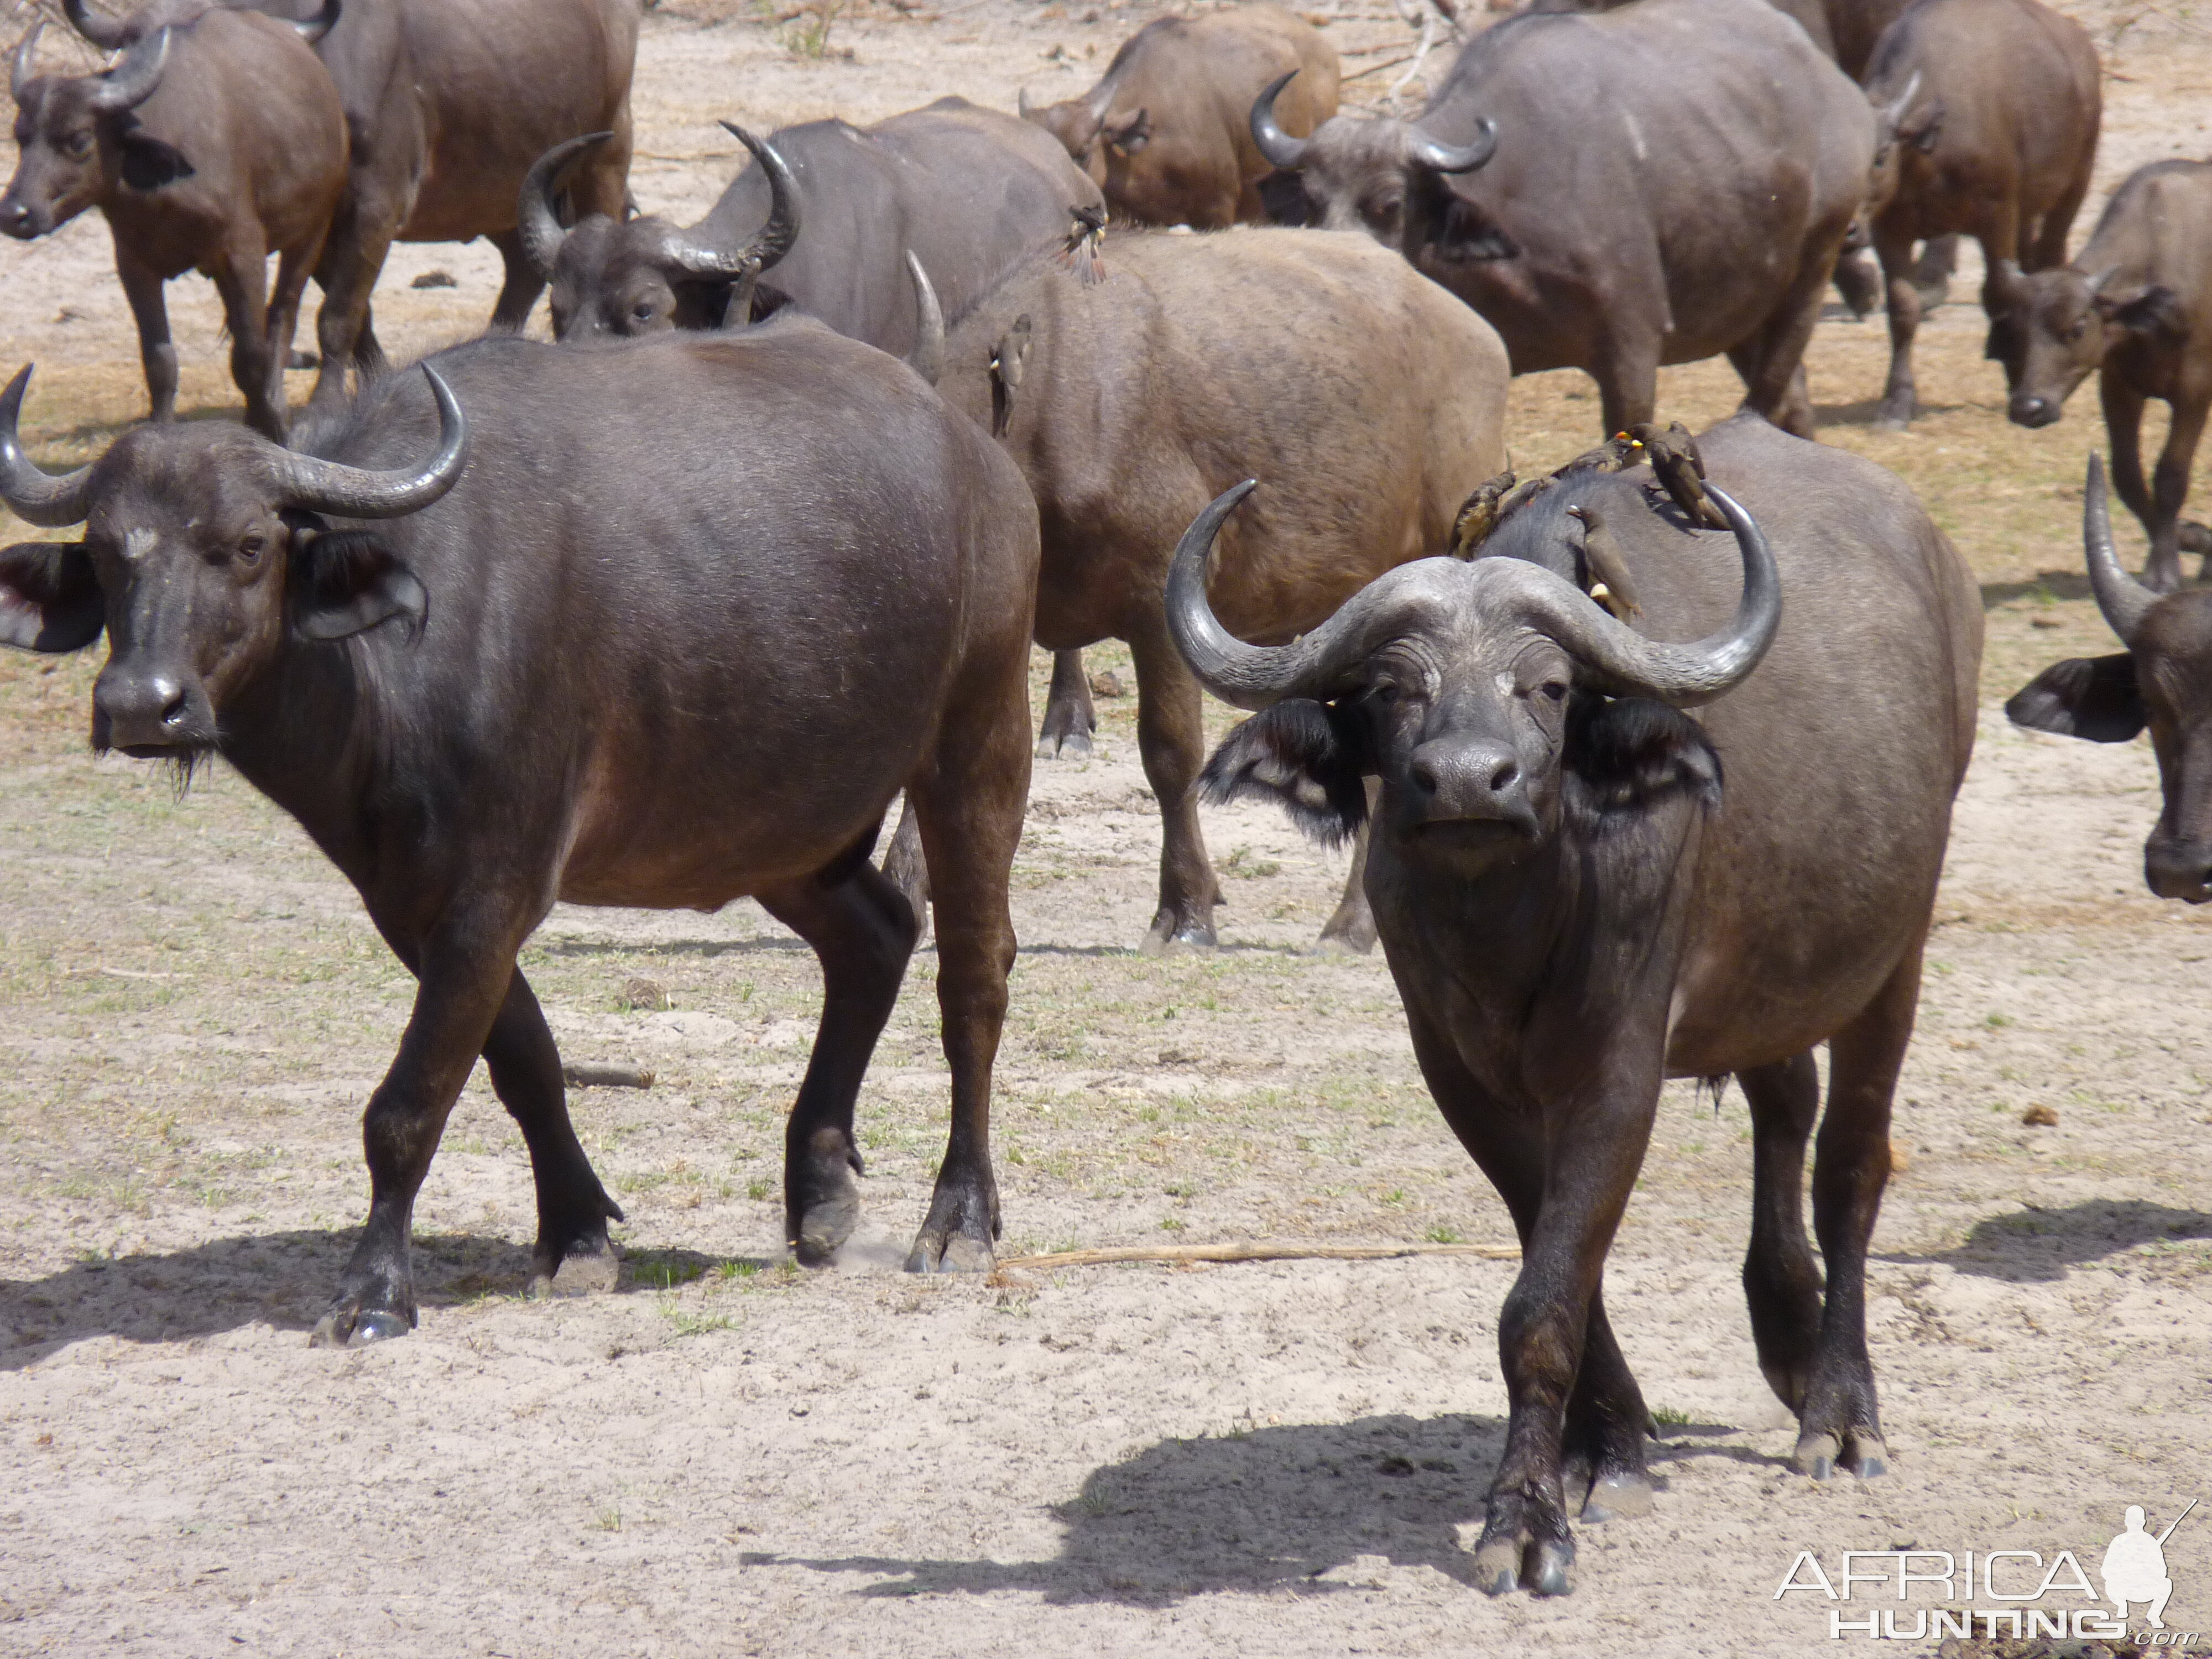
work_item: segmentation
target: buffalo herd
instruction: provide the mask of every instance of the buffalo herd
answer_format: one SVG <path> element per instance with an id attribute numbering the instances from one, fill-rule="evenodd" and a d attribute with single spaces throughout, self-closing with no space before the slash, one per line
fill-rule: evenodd
<path id="1" fill-rule="evenodd" d="M 1256 796 L 1358 854 L 1328 942 L 1384 951 L 1437 1105 L 1510 1209 L 1524 1255 L 1499 1330 L 1510 1418 L 1474 1561 L 1491 1592 L 1572 1587 L 1572 1525 L 1648 1509 L 1650 1416 L 1608 1322 L 1601 1285 L 1668 1078 L 1740 1081 L 1755 1149 L 1746 1295 L 1760 1368 L 1799 1423 L 1798 1468 L 1873 1478 L 1887 1459 L 1865 1336 L 1864 1273 L 1952 808 L 1973 747 L 1983 616 L 1972 573 L 1909 488 L 1879 465 L 1816 443 L 1803 358 L 1827 285 L 1878 257 L 1893 349 L 1879 419 L 1912 419 L 1912 337 L 1956 236 L 1979 244 L 1989 346 L 2018 423 L 2046 426 L 2096 370 L 2118 494 L 2149 532 L 2144 574 L 2122 568 L 2095 460 L 2084 511 L 2088 575 L 2123 652 L 2051 666 L 2008 705 L 2021 725 L 2111 743 L 2150 730 L 2165 792 L 2145 870 L 2161 896 L 2212 898 L 2212 593 L 2180 591 L 2188 471 L 2212 400 L 2212 162 L 2159 161 L 2126 179 L 2069 259 L 2100 132 L 2100 64 L 2082 29 L 2035 0 L 1541 0 L 1474 33 L 1411 118 L 1342 107 L 1335 51 L 1308 20 L 1261 3 L 1146 25 L 1087 94 L 1011 114 L 951 97 L 863 127 L 830 118 L 738 137 L 748 161 L 696 223 L 640 212 L 628 189 L 635 0 L 321 0 L 320 9 L 159 0 L 112 19 L 64 0 L 104 71 L 42 70 L 35 27 L 13 52 L 18 158 L 0 229 L 29 240 L 97 206 L 137 326 L 153 417 L 67 474 L 36 465 L 18 435 L 29 367 L 0 395 L 0 497 L 28 524 L 82 534 L 0 550 L 0 644 L 53 653 L 108 643 L 91 702 L 92 746 L 191 769 L 218 756 L 295 819 L 345 876 L 419 989 L 393 1062 L 367 1104 L 368 1220 L 313 1341 L 357 1346 L 411 1329 L 410 1214 L 450 1110 L 479 1056 L 527 1145 L 539 1203 L 534 1291 L 613 1284 L 615 1206 L 570 1127 L 559 1054 L 516 953 L 556 902 L 710 909 L 751 896 L 816 951 L 826 988 L 785 1145 L 786 1243 L 800 1263 L 832 1261 L 859 1216 L 857 1094 L 928 915 L 951 1093 L 950 1137 L 910 1270 L 988 1268 L 1000 1231 L 988 1119 L 1015 943 L 1007 891 L 1035 756 L 1088 751 L 1093 717 L 1079 652 L 1111 637 L 1133 653 L 1140 756 L 1164 826 L 1152 951 L 1213 947 L 1218 893 L 1197 805 Z M 369 299 L 390 242 L 486 236 L 506 261 L 489 332 L 398 370 L 376 345 Z M 179 422 L 163 283 L 197 269 L 219 287 L 246 422 Z M 1553 473 L 1509 470 L 1509 378 L 1565 366 L 1596 380 L 1603 441 Z M 1744 381 L 1742 411 L 1699 435 L 1656 424 L 1659 367 L 1725 354 Z M 283 382 L 308 278 L 320 289 L 319 378 L 295 418 Z M 1206 758 L 1201 691 L 1251 712 Z M 1031 645 L 1056 653 L 1040 742 L 1028 701 Z M 2173 415 L 2148 486 L 2137 434 L 2150 398 Z M 551 340 L 522 331 L 549 289 Z"/>

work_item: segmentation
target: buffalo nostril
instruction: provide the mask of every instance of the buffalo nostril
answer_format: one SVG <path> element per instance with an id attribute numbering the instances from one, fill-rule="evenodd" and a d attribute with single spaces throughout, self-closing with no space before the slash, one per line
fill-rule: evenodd
<path id="1" fill-rule="evenodd" d="M 179 688 L 164 700 L 161 708 L 161 720 L 165 727 L 174 728 L 183 725 L 187 716 L 187 697 Z M 157 694 L 166 688 L 156 687 Z"/>
<path id="2" fill-rule="evenodd" d="M 1518 781 L 1518 768 L 1516 762 L 1509 760 L 1498 763 L 1489 779 L 1489 787 L 1493 794 L 1501 794 L 1511 789 Z"/>
<path id="3" fill-rule="evenodd" d="M 1439 781 L 1433 766 L 1427 762 L 1416 760 L 1410 767 L 1411 780 L 1414 787 L 1424 793 L 1432 794 L 1437 792 Z"/>

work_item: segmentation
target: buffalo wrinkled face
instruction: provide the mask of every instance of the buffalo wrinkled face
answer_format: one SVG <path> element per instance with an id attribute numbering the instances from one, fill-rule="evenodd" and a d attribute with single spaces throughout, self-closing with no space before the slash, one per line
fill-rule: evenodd
<path id="1" fill-rule="evenodd" d="M 1324 122 L 1304 144 L 1296 169 L 1278 173 L 1262 190 L 1271 216 L 1277 222 L 1328 229 L 1363 231 L 1395 249 L 1402 235 L 1407 191 L 1407 138 L 1404 126 L 1396 121 L 1339 116 Z"/>
<path id="2" fill-rule="evenodd" d="M 114 143 L 103 144 L 103 128 L 114 128 L 122 118 L 101 115 L 90 95 L 97 82 L 88 79 L 40 78 L 19 89 L 14 136 L 19 149 L 18 166 L 0 203 L 0 232 L 24 241 L 46 235 L 94 204 L 108 186 Z"/>
<path id="3" fill-rule="evenodd" d="M 1072 100 L 1025 111 L 1023 118 L 1050 132 L 1077 165 L 1091 176 L 1094 182 L 1103 184 L 1104 161 L 1100 153 L 1103 119 L 1083 100 Z"/>
<path id="4" fill-rule="evenodd" d="M 642 217 L 621 224 L 593 215 L 571 230 L 562 245 L 550 286 L 549 301 L 555 338 L 563 341 L 636 337 L 679 326 L 679 309 L 687 313 L 696 307 L 696 296 L 681 294 L 670 268 L 659 255 L 665 223 L 656 217 Z"/>

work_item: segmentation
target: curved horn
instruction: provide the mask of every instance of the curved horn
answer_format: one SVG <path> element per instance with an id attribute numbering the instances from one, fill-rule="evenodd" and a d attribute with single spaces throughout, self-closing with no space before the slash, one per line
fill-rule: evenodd
<path id="1" fill-rule="evenodd" d="M 1467 146 L 1449 146 L 1425 134 L 1415 133 L 1408 152 L 1409 160 L 1429 169 L 1443 173 L 1464 173 L 1481 168 L 1492 157 L 1498 145 L 1496 124 L 1486 117 L 1478 119 L 1476 138 Z"/>
<path id="2" fill-rule="evenodd" d="M 82 0 L 63 0 L 63 9 L 70 23 L 83 39 L 104 50 L 112 51 L 123 44 L 124 24 L 100 18 L 89 12 Z"/>
<path id="3" fill-rule="evenodd" d="M 927 271 L 916 255 L 909 248 L 905 258 L 914 283 L 918 313 L 917 341 L 907 361 L 927 383 L 936 386 L 942 374 L 945 358 L 945 328 L 942 308 Z"/>
<path id="4" fill-rule="evenodd" d="M 666 256 L 685 273 L 700 279 L 743 282 L 749 310 L 750 280 L 786 256 L 799 234 L 800 221 L 794 180 L 784 160 L 771 144 L 725 119 L 719 124 L 752 153 L 768 178 L 771 196 L 770 212 L 760 230 L 744 248 L 732 252 L 678 234 L 671 235 L 666 243 Z M 739 314 L 736 296 L 732 296 L 732 314 Z"/>
<path id="5" fill-rule="evenodd" d="M 36 46 L 44 27 L 44 19 L 34 21 L 15 51 L 11 59 L 11 95 L 19 101 L 26 87 L 33 77 Z"/>
<path id="6" fill-rule="evenodd" d="M 319 15 L 306 19 L 292 21 L 291 26 L 307 43 L 312 46 L 320 41 L 338 22 L 341 13 L 341 0 L 325 0 Z"/>
<path id="7" fill-rule="evenodd" d="M 59 477 L 45 473 L 23 453 L 18 431 L 21 405 L 34 366 L 25 365 L 0 395 L 0 497 L 18 517 L 41 528 L 66 526 L 83 520 L 88 513 L 91 466 L 87 465 Z"/>
<path id="8" fill-rule="evenodd" d="M 531 165 L 517 197 L 518 231 L 525 256 L 541 282 L 550 283 L 567 233 L 559 222 L 556 207 L 557 179 L 572 157 L 612 137 L 611 131 L 603 131 L 572 138 L 554 146 Z"/>
<path id="9" fill-rule="evenodd" d="M 279 450 L 271 459 L 276 489 L 289 505 L 313 511 L 374 520 L 401 516 L 434 503 L 458 482 L 465 465 L 469 444 L 466 419 L 445 380 L 427 363 L 422 366 L 437 405 L 441 426 L 439 447 L 421 468 L 384 471 L 363 469 Z"/>
<path id="10" fill-rule="evenodd" d="M 1735 616 L 1722 632 L 1688 645 L 1649 641 L 1627 629 L 1575 586 L 1539 565 L 1516 559 L 1422 560 L 1386 574 L 1346 602 L 1329 621 L 1290 647 L 1258 648 L 1236 640 L 1215 619 L 1205 598 L 1204 575 L 1207 556 L 1220 526 L 1254 486 L 1249 482 L 1220 496 L 1194 520 L 1179 544 L 1167 588 L 1167 620 L 1176 645 L 1206 690 L 1237 706 L 1255 710 L 1291 696 L 1327 696 L 1347 689 L 1346 678 L 1416 604 L 1472 602 L 1519 618 L 1553 640 L 1613 689 L 1687 707 L 1717 698 L 1751 672 L 1771 644 L 1781 615 L 1778 575 L 1771 550 L 1754 520 L 1722 489 L 1705 486 L 1736 535 L 1744 563 L 1744 589 Z"/>
<path id="11" fill-rule="evenodd" d="M 2085 488 L 2084 540 L 2087 572 L 2099 607 L 2109 626 L 2124 644 L 2133 648 L 2143 617 L 2162 596 L 2125 570 L 2118 558 L 2113 540 L 2104 466 L 2100 457 L 2093 453 L 2089 459 Z"/>
<path id="12" fill-rule="evenodd" d="M 92 108 L 107 114 L 130 110 L 144 102 L 157 90 L 165 68 L 170 44 L 171 30 L 166 26 L 134 44 L 112 69 L 101 76 L 90 99 Z"/>
<path id="13" fill-rule="evenodd" d="M 1024 119 L 1033 119 L 1035 116 L 1043 106 L 1034 103 L 1030 97 L 1026 85 L 1018 88 L 1018 115 Z"/>
<path id="14" fill-rule="evenodd" d="M 1282 131 L 1273 108 L 1279 94 L 1298 72 L 1295 69 L 1274 80 L 1255 101 L 1249 117 L 1249 127 L 1254 141 L 1263 157 L 1275 168 L 1291 171 L 1300 167 L 1310 140 L 1292 137 Z"/>
<path id="15" fill-rule="evenodd" d="M 1881 113 L 1893 132 L 1900 126 L 1920 88 L 1923 80 L 1923 71 L 1916 69 L 1900 94 L 1881 110 Z"/>

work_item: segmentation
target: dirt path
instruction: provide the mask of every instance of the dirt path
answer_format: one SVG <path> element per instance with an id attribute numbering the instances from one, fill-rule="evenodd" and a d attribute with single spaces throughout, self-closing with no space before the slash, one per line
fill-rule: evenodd
<path id="1" fill-rule="evenodd" d="M 7 656 L 0 685 L 0 1652 L 586 1655 L 1802 1654 L 1830 1650 L 1826 1601 L 1773 1593 L 1798 1551 L 2022 1549 L 2095 1565 L 2130 1503 L 2162 1525 L 2203 1490 L 2212 1401 L 2207 921 L 2143 892 L 2138 856 L 2157 799 L 2149 754 L 2020 735 L 1990 711 L 1963 800 L 1896 1137 L 1906 1157 L 1878 1231 L 1869 1325 L 1894 1464 L 1888 1480 L 1815 1486 L 1786 1472 L 1791 1429 L 1758 1376 L 1736 1281 L 1750 1188 L 1742 1100 L 1671 1089 L 1611 1270 L 1613 1321 L 1665 1431 L 1656 1515 L 1582 1532 L 1577 1594 L 1558 1604 L 1474 1592 L 1461 1547 L 1501 1443 L 1495 1321 L 1512 1265 L 1455 1258 L 1087 1270 L 927 1283 L 896 1273 L 943 1139 L 931 957 L 919 959 L 862 1099 L 867 1223 L 839 1272 L 803 1276 L 777 1266 L 780 1128 L 818 1002 L 811 958 L 749 905 L 712 917 L 561 909 L 525 956 L 568 1057 L 651 1065 L 657 1086 L 576 1096 L 586 1144 L 627 1210 L 630 1283 L 607 1298 L 532 1306 L 518 1301 L 533 1217 L 520 1144 L 479 1077 L 457 1112 L 418 1217 L 423 1328 L 389 1348 L 335 1357 L 304 1346 L 363 1207 L 357 1116 L 404 1022 L 410 988 L 343 884 L 290 824 L 220 769 L 180 800 L 154 769 L 83 752 L 92 662 Z M 1305 955 L 1344 872 L 1257 810 L 1206 816 L 1230 897 L 1218 955 L 1152 962 L 1127 953 L 1150 915 L 1158 835 L 1125 699 L 1105 702 L 1099 759 L 1040 767 L 1016 900 L 1021 939 L 997 1135 L 1010 1249 L 1249 1239 L 1509 1242 L 1509 1222 L 1426 1100 L 1381 962 Z M 1991 610 L 1993 701 L 2052 656 L 2108 647 L 2078 582 L 2078 471 L 2093 405 L 2045 434 L 2007 428 L 1974 312 L 1953 306 L 1928 330 L 1922 384 L 1938 409 L 1905 438 L 1863 426 L 1883 351 L 1877 324 L 1824 324 L 1811 367 L 1826 433 L 1906 472 L 1977 564 Z M 864 16 L 832 33 L 857 59 L 794 63 L 761 23 L 657 16 L 640 70 L 644 152 L 641 200 L 698 210 L 729 168 L 711 120 L 884 113 L 946 89 L 1009 103 L 1017 81 L 1073 85 L 1131 25 L 1126 10 L 1082 21 L 988 3 L 927 23 Z M 41 360 L 33 411 L 52 459 L 97 445 L 143 393 L 96 227 L 5 249 L 6 361 Z M 2122 161 L 2198 146 L 2212 56 L 2153 17 L 2124 37 L 2112 141 Z M 465 331 L 495 286 L 483 248 L 404 250 L 379 297 L 379 326 L 401 351 Z M 1595 400 L 1572 375 L 1516 387 L 1516 458 L 1556 461 L 1595 439 Z M 2174 1629 L 2212 1631 L 2212 1524 L 2199 1510 L 2166 1544 Z M 228 409 L 204 286 L 179 310 L 187 398 Z M 1670 372 L 1664 404 L 1696 424 L 1735 402 L 1724 368 Z M 1377 11 L 1347 41 L 1403 38 Z M 458 289 L 407 289 L 434 267 Z"/>

